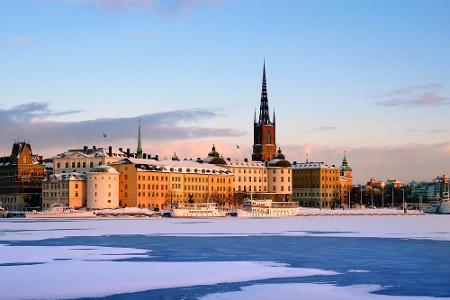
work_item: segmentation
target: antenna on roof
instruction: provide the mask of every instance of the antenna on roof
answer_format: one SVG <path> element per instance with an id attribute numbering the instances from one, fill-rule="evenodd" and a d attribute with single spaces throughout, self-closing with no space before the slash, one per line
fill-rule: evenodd
<path id="1" fill-rule="evenodd" d="M 306 153 L 306 163 L 309 163 L 309 153 Z"/>

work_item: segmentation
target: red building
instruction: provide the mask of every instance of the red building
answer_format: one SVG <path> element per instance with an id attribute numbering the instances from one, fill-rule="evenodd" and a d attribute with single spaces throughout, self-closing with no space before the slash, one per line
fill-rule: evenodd
<path id="1" fill-rule="evenodd" d="M 276 134 L 275 113 L 274 111 L 273 115 L 273 120 L 270 119 L 267 90 L 266 77 L 265 64 L 264 62 L 263 72 L 263 76 L 261 96 L 260 111 L 258 121 L 256 118 L 256 113 L 255 111 L 254 124 L 254 142 L 253 149 L 252 160 L 257 161 L 269 161 L 273 159 L 276 153 L 276 139 L 275 132 Z"/>
<path id="2" fill-rule="evenodd" d="M 0 157 L 0 205 L 9 210 L 21 210 L 25 208 L 37 208 L 41 206 L 42 192 L 42 184 L 45 174 L 45 169 L 42 163 L 42 157 L 33 154 L 30 143 L 18 142 L 13 145 L 12 151 L 10 156 Z"/>

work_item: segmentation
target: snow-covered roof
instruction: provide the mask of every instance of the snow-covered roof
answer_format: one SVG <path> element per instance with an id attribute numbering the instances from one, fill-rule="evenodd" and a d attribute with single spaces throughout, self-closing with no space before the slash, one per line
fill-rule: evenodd
<path id="1" fill-rule="evenodd" d="M 73 173 L 66 173 L 54 174 L 48 178 L 46 178 L 42 181 L 45 182 L 59 181 L 78 180 L 85 180 L 86 178 L 86 176 L 80 173 L 76 172 L 71 172 Z"/>
<path id="2" fill-rule="evenodd" d="M 106 173 L 115 174 L 119 174 L 119 172 L 114 168 L 110 166 L 104 165 L 102 165 L 91 169 L 88 173 Z"/>
<path id="3" fill-rule="evenodd" d="M 226 163 L 227 166 L 234 167 L 242 167 L 249 168 L 247 167 L 261 168 L 265 167 L 265 163 L 260 161 L 249 161 L 231 160 L 227 160 Z"/>
<path id="4" fill-rule="evenodd" d="M 292 168 L 295 169 L 319 169 L 317 168 L 324 169 L 337 169 L 337 167 L 333 165 L 328 165 L 323 162 L 303 162 L 305 163 L 300 163 L 292 164 Z"/>
<path id="5" fill-rule="evenodd" d="M 126 155 L 122 153 L 117 153 L 113 152 L 111 156 L 109 154 L 108 150 L 103 148 L 99 148 L 93 149 L 94 148 L 91 148 L 87 149 L 72 149 L 62 153 L 58 154 L 54 157 L 54 159 L 63 158 L 69 158 L 74 156 L 77 155 L 87 158 L 103 157 L 126 157 Z"/>
<path id="6" fill-rule="evenodd" d="M 214 165 L 205 163 L 200 163 L 195 161 L 187 160 L 180 161 L 166 160 L 144 159 L 127 158 L 116 162 L 112 164 L 117 165 L 131 163 L 135 164 L 139 170 L 144 171 L 160 171 L 167 172 L 190 173 L 212 173 L 227 174 L 231 172 L 228 169 Z"/>

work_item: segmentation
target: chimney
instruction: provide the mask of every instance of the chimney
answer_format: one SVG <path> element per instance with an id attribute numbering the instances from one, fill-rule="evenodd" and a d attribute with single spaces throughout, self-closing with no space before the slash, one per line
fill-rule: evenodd
<path id="1" fill-rule="evenodd" d="M 226 158 L 227 161 L 231 161 L 231 158 L 227 157 L 229 158 Z"/>
<path id="2" fill-rule="evenodd" d="M 293 161 L 293 165 L 296 165 L 298 163 L 295 161 Z"/>
<path id="3" fill-rule="evenodd" d="M 155 160 L 159 161 L 157 160 L 159 160 L 159 155 L 155 155 Z"/>
<path id="4" fill-rule="evenodd" d="M 112 150 L 112 146 L 109 146 L 109 150 L 108 153 L 110 157 L 112 157 L 112 153 L 113 155 Z"/>
<path id="5" fill-rule="evenodd" d="M 93 149 L 96 150 L 96 146 L 94 144 Z"/>
<path id="6" fill-rule="evenodd" d="M 87 151 L 88 150 L 88 146 L 83 146 L 83 151 Z"/>
<path id="7" fill-rule="evenodd" d="M 147 158 L 147 154 L 145 153 L 143 153 L 143 159 L 146 159 Z"/>
<path id="8" fill-rule="evenodd" d="M 248 158 L 244 158 L 244 162 L 248 162 Z"/>
<path id="9" fill-rule="evenodd" d="M 131 156 L 130 149 L 131 148 L 127 148 L 126 154 L 128 158 L 129 157 Z"/>
<path id="10" fill-rule="evenodd" d="M 123 153 L 123 148 L 120 147 L 119 149 L 120 150 L 118 151 Z"/>

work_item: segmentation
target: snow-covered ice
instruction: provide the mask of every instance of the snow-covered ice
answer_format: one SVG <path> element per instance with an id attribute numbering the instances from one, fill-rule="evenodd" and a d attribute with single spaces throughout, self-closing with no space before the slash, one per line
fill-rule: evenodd
<path id="1" fill-rule="evenodd" d="M 326 300 L 359 300 L 363 299 L 370 300 L 426 300 L 437 299 L 432 297 L 412 296 L 407 297 L 403 296 L 393 296 L 374 294 L 372 292 L 383 290 L 382 287 L 374 285 L 358 285 L 342 287 L 329 284 L 315 284 L 307 283 L 299 284 L 275 284 L 255 285 L 244 287 L 239 291 L 211 294 L 201 298 L 201 300 L 236 300 L 273 299 L 294 300 L 303 299 Z M 450 298 L 439 298 L 442 299 L 450 299 Z"/>
<path id="2" fill-rule="evenodd" d="M 52 220 L 24 220 L 6 221 L 0 220 L 0 241 L 25 240 L 34 240 L 75 236 L 89 236 L 135 234 L 145 235 L 206 236 L 277 235 L 312 236 L 361 237 L 406 238 L 442 240 L 450 240 L 450 215 L 427 215 L 423 216 L 338 216 L 302 217 L 256 219 L 248 218 L 233 218 L 199 219 L 193 220 L 164 218 L 128 219 L 118 219 Z"/>
<path id="3" fill-rule="evenodd" d="M 236 282 L 274 278 L 281 278 L 336 274 L 335 272 L 322 270 L 298 268 L 291 268 L 282 264 L 267 262 L 141 262 L 81 261 L 54 261 L 48 264 L 26 265 L 0 268 L 0 299 L 53 299 L 91 297 L 97 297 L 156 289 L 202 285 L 211 285 L 226 282 Z"/>
<path id="4" fill-rule="evenodd" d="M 130 299 L 153 298 L 161 296 L 165 299 L 295 299 L 370 299 L 415 300 L 436 297 L 450 297 L 450 227 L 450 216 L 322 216 L 316 217 L 267 218 L 171 219 L 163 218 L 127 219 L 41 220 L 13 219 L 0 220 L 0 299 L 48 299 L 94 297 L 119 299 L 125 292 Z"/>

